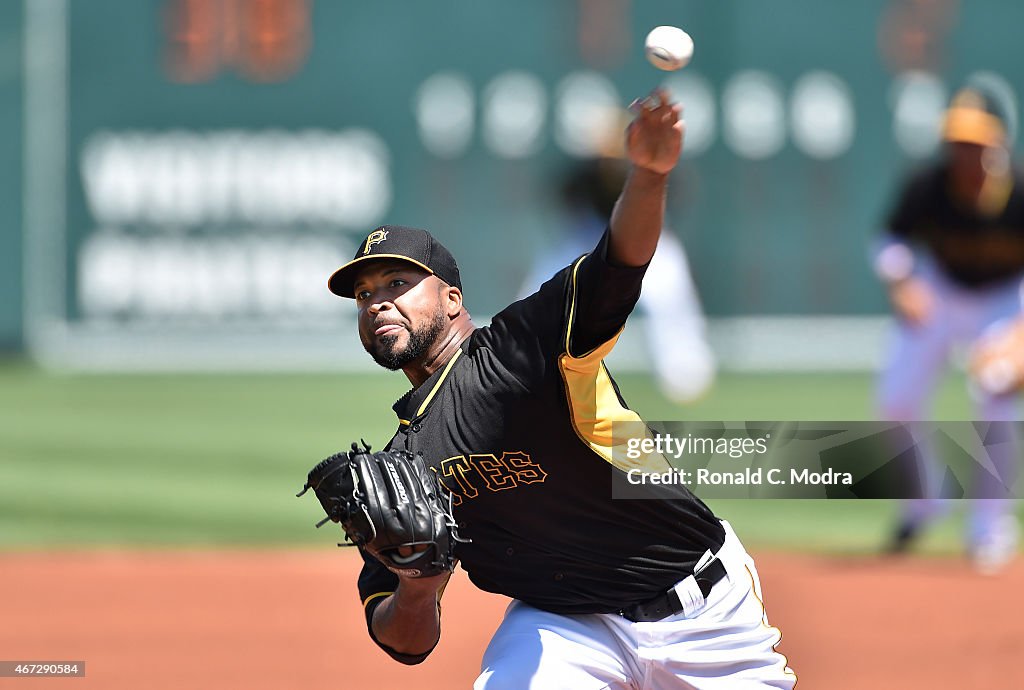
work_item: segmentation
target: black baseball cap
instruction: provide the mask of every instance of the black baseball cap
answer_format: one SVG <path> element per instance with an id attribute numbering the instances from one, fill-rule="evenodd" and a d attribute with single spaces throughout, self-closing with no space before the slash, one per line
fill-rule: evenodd
<path id="1" fill-rule="evenodd" d="M 450 286 L 462 288 L 459 270 L 452 254 L 425 229 L 393 225 L 383 225 L 368 234 L 360 244 L 353 259 L 334 272 L 328 280 L 328 289 L 341 297 L 354 298 L 354 282 L 356 273 L 364 262 L 375 259 L 395 259 L 407 261 L 436 276 Z"/>

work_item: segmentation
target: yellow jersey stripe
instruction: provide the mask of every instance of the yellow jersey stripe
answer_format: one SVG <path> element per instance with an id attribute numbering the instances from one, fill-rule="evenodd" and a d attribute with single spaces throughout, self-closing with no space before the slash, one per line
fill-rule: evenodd
<path id="1" fill-rule="evenodd" d="M 363 601 L 364 611 L 369 603 L 378 598 L 386 597 L 395 593 L 392 591 L 385 592 L 380 592 L 370 595 Z"/>
<path id="2" fill-rule="evenodd" d="M 570 311 L 566 331 L 565 350 L 566 354 L 570 353 L 571 334 L 575 316 L 576 293 L 577 285 L 577 272 L 582 262 L 586 257 L 579 258 L 573 267 L 572 276 L 572 293 L 570 305 Z"/>
<path id="3" fill-rule="evenodd" d="M 462 350 L 458 348 L 445 367 L 440 377 L 427 397 L 416 412 L 417 417 L 423 413 L 433 398 L 448 375 L 454 364 L 462 354 Z"/>
<path id="4" fill-rule="evenodd" d="M 571 334 L 575 316 L 577 273 L 584 257 L 574 264 L 572 276 L 572 293 L 565 345 L 565 353 L 559 357 L 559 366 L 570 408 L 573 427 L 578 437 L 589 447 L 606 461 L 624 471 L 635 469 L 663 472 L 671 467 L 661 454 L 642 455 L 635 460 L 627 458 L 623 447 L 616 453 L 616 446 L 624 446 L 630 437 L 645 437 L 649 434 L 646 425 L 637 413 L 624 407 L 619 400 L 612 381 L 602 360 L 613 349 L 622 329 L 609 340 L 582 356 L 574 357 L 570 350 Z M 619 437 L 615 437 L 614 431 L 618 431 Z"/>

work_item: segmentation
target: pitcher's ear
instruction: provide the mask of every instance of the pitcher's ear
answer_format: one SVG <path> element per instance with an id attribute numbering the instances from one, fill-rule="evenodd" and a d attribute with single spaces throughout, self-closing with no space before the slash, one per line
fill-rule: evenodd
<path id="1" fill-rule="evenodd" d="M 458 287 L 448 286 L 445 289 L 445 309 L 447 314 L 451 317 L 455 317 L 462 311 L 463 303 L 463 296 L 461 291 Z"/>

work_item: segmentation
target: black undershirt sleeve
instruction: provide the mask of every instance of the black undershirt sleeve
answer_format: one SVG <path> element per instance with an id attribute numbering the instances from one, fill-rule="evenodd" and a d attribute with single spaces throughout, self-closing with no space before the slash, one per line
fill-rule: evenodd
<path id="1" fill-rule="evenodd" d="M 366 602 L 367 598 L 384 593 L 390 594 L 396 590 L 398 585 L 398 577 L 374 558 L 360 549 L 364 564 L 358 580 L 358 587 L 361 601 Z M 364 610 L 368 632 L 372 640 L 384 651 L 395 660 L 407 665 L 413 665 L 418 664 L 425 660 L 433 650 L 433 648 L 421 654 L 411 655 L 398 652 L 380 642 L 376 637 L 373 630 L 372 622 L 375 609 L 388 597 L 384 596 L 377 596 L 364 605 Z"/>

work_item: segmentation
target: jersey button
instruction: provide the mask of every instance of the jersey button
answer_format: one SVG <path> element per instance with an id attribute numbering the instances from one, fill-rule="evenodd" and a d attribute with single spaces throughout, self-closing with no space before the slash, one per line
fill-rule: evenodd
<path id="1" fill-rule="evenodd" d="M 560 573 L 555 573 L 554 578 L 555 581 L 562 581 L 564 577 L 564 574 L 559 572 Z"/>
<path id="2" fill-rule="evenodd" d="M 417 432 L 420 430 L 420 426 L 417 422 L 416 424 L 413 424 L 411 428 L 413 432 Z"/>
<path id="3" fill-rule="evenodd" d="M 509 546 L 506 550 L 506 554 L 507 556 L 511 556 L 515 554 L 514 548 L 510 547 Z"/>

